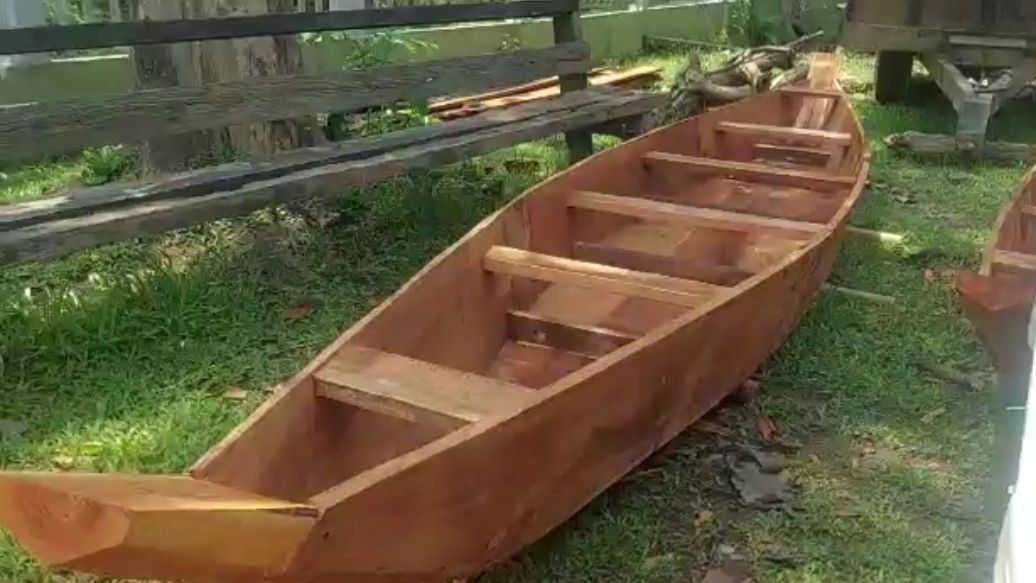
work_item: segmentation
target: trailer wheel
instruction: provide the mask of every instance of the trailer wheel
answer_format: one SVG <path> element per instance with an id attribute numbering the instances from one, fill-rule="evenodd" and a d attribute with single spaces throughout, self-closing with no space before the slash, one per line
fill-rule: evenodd
<path id="1" fill-rule="evenodd" d="M 885 104 L 902 102 L 906 98 L 912 73 L 914 54 L 909 52 L 893 51 L 878 51 L 875 69 L 875 98 L 880 103 Z"/>

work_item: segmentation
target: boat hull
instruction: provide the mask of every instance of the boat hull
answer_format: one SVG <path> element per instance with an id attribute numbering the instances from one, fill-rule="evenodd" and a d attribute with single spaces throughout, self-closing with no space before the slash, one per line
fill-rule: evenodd
<path id="1" fill-rule="evenodd" d="M 811 304 L 833 266 L 838 245 L 869 171 L 869 154 L 852 107 L 840 91 L 813 85 L 765 94 L 646 134 L 582 162 L 526 192 L 469 232 L 341 336 L 189 470 L 189 476 L 149 480 L 112 474 L 57 477 L 0 471 L 0 522 L 45 562 L 118 577 L 221 583 L 258 579 L 291 583 L 432 583 L 473 576 L 507 559 L 558 526 L 729 395 L 779 347 Z M 236 522 L 241 534 L 226 553 L 202 534 L 216 524 L 226 534 Z M 163 516 L 176 536 L 160 535 Z M 92 519 L 96 512 L 115 518 L 102 524 Z M 103 552 L 81 541 L 104 540 Z M 85 513 L 50 510 L 82 506 Z"/>
<path id="2" fill-rule="evenodd" d="M 994 225 L 994 235 L 984 251 L 982 264 L 978 272 L 962 271 L 956 277 L 956 288 L 965 315 L 973 326 L 983 346 L 991 356 L 1001 381 L 1027 386 L 1032 360 L 1032 350 L 1027 343 L 1027 332 L 1036 290 L 1036 218 L 1032 211 L 1036 202 L 1035 167 L 1027 173 L 1011 201 L 1001 211 Z"/>
<path id="3" fill-rule="evenodd" d="M 336 504 L 327 510 L 319 530 L 327 535 L 309 539 L 286 579 L 328 583 L 334 579 L 368 583 L 413 583 L 471 577 L 506 559 L 568 519 L 613 483 L 719 403 L 779 347 L 811 302 L 831 268 L 837 251 L 837 238 L 832 236 L 801 254 L 784 269 L 690 322 L 678 323 L 652 343 L 632 348 L 617 361 L 602 367 L 589 366 L 567 387 L 558 389 L 533 408 L 490 427 L 473 427 L 437 446 L 438 453 L 428 457 L 416 452 L 413 466 L 402 460 L 391 476 L 380 480 L 378 486 L 349 493 L 329 492 Z M 719 335 L 715 330 L 738 330 L 744 333 Z"/>

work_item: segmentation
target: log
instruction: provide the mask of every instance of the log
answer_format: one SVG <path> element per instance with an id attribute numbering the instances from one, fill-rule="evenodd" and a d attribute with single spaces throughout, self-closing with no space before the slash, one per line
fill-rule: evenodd
<path id="1" fill-rule="evenodd" d="M 809 64 L 799 58 L 802 49 L 821 35 L 822 30 L 795 40 L 785 45 L 757 47 L 740 52 L 718 69 L 703 73 L 699 54 L 695 51 L 689 52 L 687 64 L 676 77 L 669 91 L 669 98 L 666 104 L 655 113 L 660 125 L 671 123 L 703 112 L 707 107 L 727 104 L 798 82 L 808 76 Z M 779 74 L 774 74 L 778 69 L 783 71 Z"/>
<path id="2" fill-rule="evenodd" d="M 884 143 L 894 152 L 901 154 L 908 153 L 923 157 L 941 157 L 949 155 L 960 155 L 992 162 L 1005 163 L 1025 162 L 1029 164 L 1036 163 L 1036 145 L 1021 143 L 987 141 L 980 147 L 969 141 L 959 141 L 955 136 L 909 131 L 888 136 Z"/>

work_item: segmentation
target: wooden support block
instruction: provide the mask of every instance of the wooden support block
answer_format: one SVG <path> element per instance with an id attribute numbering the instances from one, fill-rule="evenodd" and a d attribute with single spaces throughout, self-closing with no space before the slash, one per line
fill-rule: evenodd
<path id="1" fill-rule="evenodd" d="M 513 412 L 530 402 L 533 392 L 526 388 L 483 376 L 439 366 L 432 363 L 358 346 L 346 346 L 313 376 L 318 380 L 317 393 L 326 398 L 405 419 L 412 422 L 434 425 L 449 430 L 482 420 L 487 417 Z"/>
<path id="2" fill-rule="evenodd" d="M 693 308 L 703 303 L 725 288 L 701 282 L 642 272 L 605 265 L 537 253 L 509 247 L 493 246 L 484 259 L 485 270 L 516 277 L 522 277 L 641 298 Z"/>
<path id="3" fill-rule="evenodd" d="M 720 210 L 702 208 L 648 199 L 583 191 L 575 191 L 569 195 L 568 206 L 577 208 L 638 218 L 643 220 L 695 227 L 707 227 L 749 233 L 762 231 L 777 232 L 784 236 L 797 239 L 808 239 L 817 233 L 826 230 L 825 224 L 788 220 Z"/>
<path id="4" fill-rule="evenodd" d="M 507 324 L 509 335 L 517 341 L 546 346 L 559 350 L 597 357 L 602 356 L 636 339 L 635 335 L 606 328 L 564 322 L 524 311 L 509 311 Z"/>
<path id="5" fill-rule="evenodd" d="M 723 175 L 728 178 L 737 180 L 754 181 L 775 185 L 827 191 L 847 189 L 855 183 L 857 177 L 828 174 L 828 173 L 775 167 L 759 164 L 705 158 L 653 151 L 644 155 L 643 160 L 650 168 L 660 164 L 678 168 L 691 172 Z"/>

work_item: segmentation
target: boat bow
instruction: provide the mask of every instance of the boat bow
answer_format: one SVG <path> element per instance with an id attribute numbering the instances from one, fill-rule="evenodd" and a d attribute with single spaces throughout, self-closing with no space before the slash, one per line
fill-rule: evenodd
<path id="1" fill-rule="evenodd" d="M 34 472 L 0 472 L 0 521 L 25 549 L 49 565 L 93 572 L 115 577 L 228 581 L 253 581 L 282 572 L 319 517 L 316 507 L 267 498 L 184 476 L 132 476 L 128 475 Z"/>

